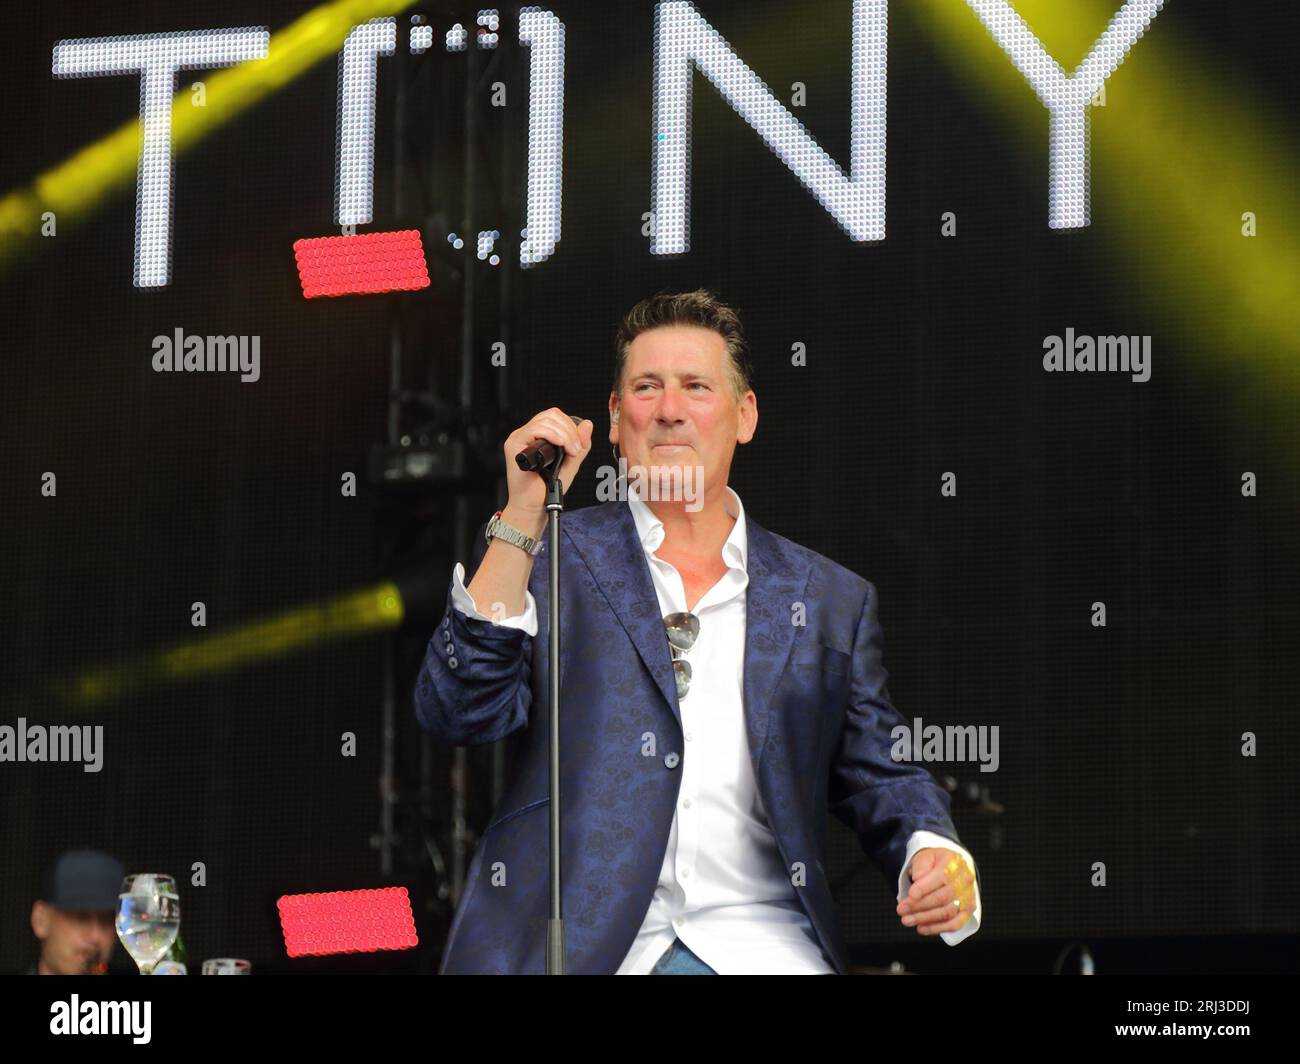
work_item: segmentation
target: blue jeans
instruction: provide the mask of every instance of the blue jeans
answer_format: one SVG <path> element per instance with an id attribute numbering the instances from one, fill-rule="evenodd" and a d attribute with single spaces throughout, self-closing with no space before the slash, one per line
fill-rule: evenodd
<path id="1" fill-rule="evenodd" d="M 716 975 L 717 973 L 687 947 L 685 943 L 678 938 L 665 952 L 656 963 L 650 974 L 655 975 Z"/>

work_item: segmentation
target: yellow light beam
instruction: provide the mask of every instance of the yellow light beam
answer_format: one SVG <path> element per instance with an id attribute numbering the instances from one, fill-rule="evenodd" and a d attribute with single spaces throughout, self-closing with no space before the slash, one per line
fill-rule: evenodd
<path id="1" fill-rule="evenodd" d="M 336 0 L 313 9 L 270 37 L 267 57 L 215 72 L 205 79 L 205 106 L 193 106 L 188 93 L 177 93 L 172 106 L 172 153 L 179 154 L 322 61 L 337 54 L 352 27 L 377 17 L 393 15 L 413 5 L 416 0 Z M 140 157 L 141 125 L 138 116 L 36 177 L 32 183 L 0 197 L 0 265 L 8 262 L 39 238 L 43 212 L 52 211 L 59 225 L 81 221 L 112 196 L 134 186 Z M 75 85 L 68 85 L 68 112 L 76 112 Z"/>
<path id="2" fill-rule="evenodd" d="M 51 683 L 51 693 L 65 705 L 80 707 L 99 706 L 137 692 L 173 683 L 214 676 L 328 642 L 400 628 L 404 615 L 404 601 L 396 583 L 383 582 L 318 603 L 292 609 L 265 619 L 253 621 L 228 631 L 208 634 L 114 665 L 103 666 Z"/>
<path id="3" fill-rule="evenodd" d="M 1207 56 L 1180 29 L 1169 4 L 1105 84 L 1106 106 L 1091 108 L 1091 222 L 1124 256 L 1123 276 L 1137 275 L 1144 291 L 1178 327 L 1186 343 L 1175 352 L 1178 361 L 1200 358 L 1198 369 L 1216 378 L 1234 402 L 1245 426 L 1266 420 L 1288 452 L 1295 453 L 1294 423 L 1300 400 L 1300 241 L 1300 202 L 1294 194 L 1294 162 L 1297 152 L 1287 115 L 1254 87 L 1246 69 L 1236 72 L 1218 56 Z M 1024 78 L 964 1 L 921 0 L 906 13 L 978 90 L 972 97 L 993 102 L 992 117 L 1040 137 L 1044 148 L 1043 211 L 1046 226 L 1046 150 L 1049 114 Z M 1115 0 L 1016 0 L 1015 9 L 1066 72 L 1073 72 L 1121 5 Z M 1243 236 L 1243 213 L 1255 215 L 1258 236 Z M 1230 19 L 1235 11 L 1229 4 L 1215 16 Z"/>

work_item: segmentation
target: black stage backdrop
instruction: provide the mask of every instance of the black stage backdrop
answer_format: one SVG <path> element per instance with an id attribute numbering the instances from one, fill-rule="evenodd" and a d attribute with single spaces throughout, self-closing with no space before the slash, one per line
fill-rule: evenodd
<path id="1" fill-rule="evenodd" d="M 104 765 L 0 763 L 0 967 L 19 969 L 36 956 L 26 919 L 40 865 L 58 849 L 89 844 L 180 879 L 190 957 L 245 956 L 263 969 L 328 970 L 328 962 L 286 962 L 274 904 L 280 894 L 395 884 L 410 886 L 421 930 L 420 950 L 382 959 L 388 969 L 436 967 L 449 912 L 439 861 L 451 861 L 450 750 L 421 750 L 409 690 L 455 559 L 455 491 L 449 486 L 394 497 L 367 483 L 367 450 L 385 438 L 390 342 L 403 341 L 403 386 L 458 398 L 465 262 L 473 266 L 473 417 L 487 422 L 504 392 L 509 427 L 552 403 L 604 422 L 615 321 L 636 300 L 661 288 L 709 287 L 740 310 L 755 350 L 760 427 L 732 474 L 753 519 L 852 568 L 878 586 L 893 700 L 908 719 L 1000 729 L 999 767 L 932 766 L 988 790 L 1002 815 L 956 809 L 957 827 L 979 862 L 987 916 L 978 941 L 1084 936 L 1294 933 L 1296 840 L 1297 454 L 1295 115 L 1290 65 L 1300 18 L 1292 5 L 1168 4 L 1109 81 L 1092 123 L 1090 226 L 1048 228 L 1048 113 L 965 3 L 916 1 L 889 5 L 886 239 L 855 243 L 700 73 L 694 74 L 689 253 L 650 254 L 654 5 L 555 2 L 565 33 L 562 238 L 549 262 L 518 268 L 528 80 L 516 9 L 500 8 L 500 48 L 481 51 L 473 228 L 501 231 L 499 267 L 449 248 L 447 231 L 465 236 L 466 55 L 442 47 L 451 9 L 369 7 L 397 17 L 397 54 L 379 59 L 374 222 L 358 231 L 421 228 L 434 283 L 410 295 L 304 300 L 291 247 L 296 238 L 333 235 L 338 62 L 327 57 L 175 156 L 171 284 L 133 286 L 134 179 L 42 236 L 39 198 L 3 201 L 3 723 L 103 725 Z M 0 189 L 20 191 L 139 113 L 140 77 L 52 78 L 51 51 L 60 39 L 293 23 L 306 3 L 8 4 Z M 328 599 L 402 571 L 422 574 L 433 589 L 397 639 L 397 852 L 390 875 L 378 865 L 385 637 L 373 631 L 98 698 L 74 686 L 86 673 Z M 851 3 L 705 1 L 697 8 L 840 166 L 848 169 Z M 901 944 L 891 890 L 836 821 L 828 857 L 850 943 Z M 261 377 L 153 371 L 153 338 L 175 331 L 260 337 Z M 1044 372 L 1044 341 L 1066 332 L 1151 337 L 1151 376 Z M 1114 3 L 1017 4 L 1067 71 L 1090 50 Z M 485 825 L 493 802 L 489 750 L 469 755 L 469 829 Z M 495 507 L 495 479 L 479 474 L 467 512 L 475 528 Z M 569 495 L 571 507 L 593 503 L 603 441 Z M 405 45 L 412 11 L 433 27 L 434 49 L 415 57 Z M 432 757 L 426 820 L 419 818 L 420 757 Z M 92 199 L 98 163 L 87 156 L 73 183 Z M 208 74 L 182 71 L 178 100 Z M 397 83 L 405 83 L 403 136 L 396 131 Z"/>

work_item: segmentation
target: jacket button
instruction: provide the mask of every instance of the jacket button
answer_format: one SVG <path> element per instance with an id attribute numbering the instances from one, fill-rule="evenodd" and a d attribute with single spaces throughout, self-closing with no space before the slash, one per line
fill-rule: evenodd
<path id="1" fill-rule="evenodd" d="M 450 668 L 455 669 L 458 667 L 458 661 L 454 656 L 449 658 L 448 663 Z"/>
<path id="2" fill-rule="evenodd" d="M 667 754 L 664 759 L 664 763 L 668 769 L 673 769 L 679 764 L 679 755 L 675 752 Z"/>

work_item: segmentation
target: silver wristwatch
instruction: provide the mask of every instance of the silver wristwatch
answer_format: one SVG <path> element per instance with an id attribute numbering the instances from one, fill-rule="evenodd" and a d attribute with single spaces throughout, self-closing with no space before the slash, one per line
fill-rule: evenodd
<path id="1" fill-rule="evenodd" d="M 507 524 L 501 520 L 501 512 L 497 512 L 490 519 L 485 530 L 485 541 L 489 543 L 495 537 L 522 549 L 531 556 L 536 557 L 542 549 L 542 542 L 538 539 L 534 538 Z"/>

